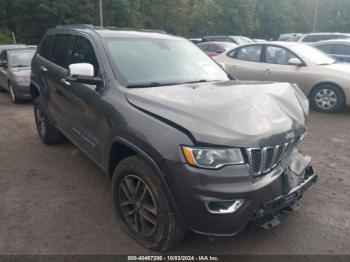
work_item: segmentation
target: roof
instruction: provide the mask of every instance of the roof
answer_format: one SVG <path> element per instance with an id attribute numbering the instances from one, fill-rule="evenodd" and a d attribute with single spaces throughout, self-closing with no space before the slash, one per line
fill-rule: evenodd
<path id="1" fill-rule="evenodd" d="M 303 35 L 326 35 L 324 34 L 329 35 L 350 35 L 350 33 L 346 33 L 334 32 L 319 32 L 315 33 L 307 33 Z"/>
<path id="2" fill-rule="evenodd" d="M 305 45 L 304 43 L 296 42 L 292 42 L 276 41 L 266 41 L 264 42 L 256 42 L 243 45 L 238 46 L 238 47 L 254 45 L 276 45 L 284 47 L 288 47 L 301 45 Z"/>
<path id="3" fill-rule="evenodd" d="M 312 45 L 326 44 L 329 43 L 327 44 L 332 44 L 341 43 L 350 44 L 350 39 L 330 39 L 332 40 L 327 40 L 316 42 Z"/>
<path id="4" fill-rule="evenodd" d="M 126 37 L 143 37 L 166 38 L 173 38 L 176 36 L 168 35 L 165 31 L 159 30 L 140 29 L 130 28 L 108 27 L 102 27 L 86 24 L 76 24 L 72 25 L 60 25 L 53 29 L 51 29 L 52 31 L 57 30 L 74 30 L 89 31 L 93 31 L 99 35 L 99 36 L 104 38 L 121 36 Z"/>
<path id="5" fill-rule="evenodd" d="M 34 50 L 34 51 L 38 48 L 36 47 L 25 47 L 21 48 L 10 48 L 5 50 L 9 52 L 25 51 L 30 51 Z"/>

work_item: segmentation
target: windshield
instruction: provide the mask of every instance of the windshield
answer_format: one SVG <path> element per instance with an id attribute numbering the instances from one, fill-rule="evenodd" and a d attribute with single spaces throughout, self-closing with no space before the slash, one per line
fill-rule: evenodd
<path id="1" fill-rule="evenodd" d="M 225 80 L 229 79 L 225 71 L 212 60 L 208 56 L 192 43 L 181 39 L 171 39 L 125 38 L 117 39 L 105 38 L 104 43 L 111 59 L 113 66 L 122 77 L 125 85 L 130 87 L 139 85 L 143 87 L 172 84 L 180 84 L 190 82 L 199 82 Z"/>
<path id="2" fill-rule="evenodd" d="M 246 37 L 237 36 L 233 36 L 235 37 L 231 37 L 238 43 L 236 44 L 241 45 L 253 43 L 253 40 L 250 39 Z"/>
<path id="3" fill-rule="evenodd" d="M 314 47 L 306 45 L 302 44 L 304 45 L 296 45 L 291 47 L 291 49 L 297 53 L 301 58 L 309 61 L 312 63 L 319 65 L 327 65 L 332 64 L 336 62 L 336 60 Z"/>
<path id="4" fill-rule="evenodd" d="M 31 61 L 35 53 L 35 50 L 28 50 L 24 51 L 19 51 L 11 52 L 10 54 L 10 58 L 11 66 L 14 67 L 30 67 L 31 65 Z"/>
<path id="5" fill-rule="evenodd" d="M 223 42 L 224 43 L 220 43 L 226 50 L 230 50 L 236 47 L 237 47 L 237 45 L 233 43 Z"/>

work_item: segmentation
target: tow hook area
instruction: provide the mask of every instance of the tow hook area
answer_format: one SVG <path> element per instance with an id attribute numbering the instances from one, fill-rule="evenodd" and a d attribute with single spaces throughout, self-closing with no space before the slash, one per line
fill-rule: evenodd
<path id="1" fill-rule="evenodd" d="M 261 227 L 267 230 L 268 230 L 279 225 L 281 222 L 281 218 L 283 215 L 287 215 L 289 213 L 297 211 L 300 207 L 300 203 L 299 202 L 295 202 L 295 203 L 285 207 L 277 212 L 276 213 L 267 215 L 261 218 L 255 220 L 254 223 L 256 226 Z"/>

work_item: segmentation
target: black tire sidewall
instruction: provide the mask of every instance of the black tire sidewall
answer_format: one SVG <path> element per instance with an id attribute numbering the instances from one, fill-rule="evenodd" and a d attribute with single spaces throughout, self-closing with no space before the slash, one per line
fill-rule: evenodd
<path id="1" fill-rule="evenodd" d="M 310 98 L 312 107 L 316 110 L 320 112 L 328 113 L 332 113 L 340 111 L 343 107 L 345 102 L 345 98 L 343 93 L 340 89 L 340 88 L 335 85 L 331 84 L 324 84 L 317 86 L 312 92 Z M 337 99 L 337 103 L 332 109 L 328 110 L 318 107 L 318 106 L 315 100 L 316 98 L 316 94 L 323 89 L 329 89 L 336 93 Z"/>
<path id="2" fill-rule="evenodd" d="M 138 157 L 133 157 L 132 162 L 130 158 L 128 162 L 117 167 L 114 173 L 112 181 L 113 195 L 113 199 L 116 211 L 116 214 L 120 224 L 123 229 L 129 236 L 140 244 L 148 248 L 156 250 L 160 250 L 166 241 L 169 225 L 169 219 L 168 214 L 170 213 L 168 200 L 162 188 L 161 182 L 159 180 L 156 176 L 153 170 Z M 146 184 L 152 192 L 158 211 L 158 224 L 155 232 L 149 237 L 141 237 L 129 227 L 122 216 L 120 206 L 118 202 L 119 187 L 120 183 L 124 177 L 131 174 L 140 177 Z"/>
<path id="3" fill-rule="evenodd" d="M 39 95 L 34 101 L 34 112 L 35 122 L 38 134 L 41 140 L 45 143 L 46 141 L 46 137 L 42 135 L 39 129 L 38 124 L 37 116 L 36 111 L 38 107 L 42 112 L 43 112 L 45 121 L 45 125 L 47 125 L 47 119 L 45 111 L 43 110 L 41 98 Z M 47 135 L 47 132 L 46 133 Z"/>
<path id="4" fill-rule="evenodd" d="M 18 104 L 19 102 L 19 100 L 16 95 L 16 89 L 10 82 L 9 85 L 9 89 L 10 97 L 11 101 L 15 104 Z M 11 92 L 11 88 L 12 89 L 14 96 L 14 100 L 12 97 Z"/>

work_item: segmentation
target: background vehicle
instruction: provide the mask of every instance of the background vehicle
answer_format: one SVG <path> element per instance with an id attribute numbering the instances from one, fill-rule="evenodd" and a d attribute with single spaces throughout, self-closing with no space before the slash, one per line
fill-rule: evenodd
<path id="1" fill-rule="evenodd" d="M 296 83 L 304 92 L 309 97 L 314 108 L 323 112 L 334 112 L 340 110 L 345 104 L 350 105 L 350 65 L 346 63 L 339 63 L 334 59 L 314 47 L 298 43 L 286 42 L 272 42 L 266 43 L 247 45 L 235 48 L 234 50 L 216 57 L 215 60 L 221 64 L 224 64 L 226 69 L 232 74 L 240 79 L 247 80 L 255 80 L 274 81 Z"/>
<path id="2" fill-rule="evenodd" d="M 308 33 L 310 34 L 305 34 L 301 36 L 297 39 L 297 42 L 310 43 L 312 43 L 326 40 L 339 39 L 346 39 L 350 38 L 350 34 L 338 33 Z"/>
<path id="3" fill-rule="evenodd" d="M 212 57 L 219 55 L 227 51 L 231 50 L 237 46 L 236 44 L 228 42 L 206 42 L 196 45 L 207 54 Z"/>
<path id="4" fill-rule="evenodd" d="M 280 41 L 295 42 L 299 39 L 298 38 L 302 36 L 304 34 L 298 33 L 289 33 L 287 34 L 281 34 L 279 37 L 278 41 Z"/>
<path id="5" fill-rule="evenodd" d="M 26 47 L 26 45 L 20 44 L 7 44 L 5 45 L 0 45 L 0 53 L 4 50 L 9 49 L 22 48 Z"/>
<path id="6" fill-rule="evenodd" d="M 202 42 L 202 38 L 193 38 L 188 40 L 195 44 L 198 44 Z"/>
<path id="7" fill-rule="evenodd" d="M 350 62 L 350 39 L 345 39 L 341 40 L 331 40 L 318 42 L 312 45 L 315 47 L 319 49 L 328 54 L 334 58 L 341 61 Z"/>
<path id="8" fill-rule="evenodd" d="M 47 32 L 32 62 L 31 95 L 34 102 L 35 121 L 41 140 L 47 144 L 54 144 L 60 141 L 63 134 L 78 146 L 112 178 L 113 196 L 119 222 L 129 236 L 144 246 L 156 250 L 165 251 L 179 244 L 184 237 L 186 229 L 205 234 L 220 235 L 232 235 L 237 233 L 251 220 L 265 224 L 278 220 L 277 213 L 296 204 L 304 192 L 317 178 L 311 166 L 311 159 L 302 155 L 297 148 L 297 142 L 305 135 L 308 110 L 308 101 L 301 91 L 290 84 L 242 83 L 232 81 L 228 74 L 210 58 L 186 39 L 160 33 L 145 31 L 117 31 L 80 25 L 76 26 L 60 26 Z"/>
<path id="9" fill-rule="evenodd" d="M 15 49 L 4 50 L 0 55 L 0 88 L 7 90 L 10 94 L 11 99 L 13 103 L 17 103 L 24 99 L 30 100 L 30 93 L 29 88 L 30 84 L 31 62 L 33 56 L 36 51 L 36 48 L 17 48 Z"/>
<path id="10" fill-rule="evenodd" d="M 209 36 L 203 37 L 202 42 L 230 42 L 239 45 L 247 44 L 255 42 L 253 40 L 247 37 L 241 36 L 232 36 L 226 35 L 228 36 L 222 35 L 220 36 Z"/>

